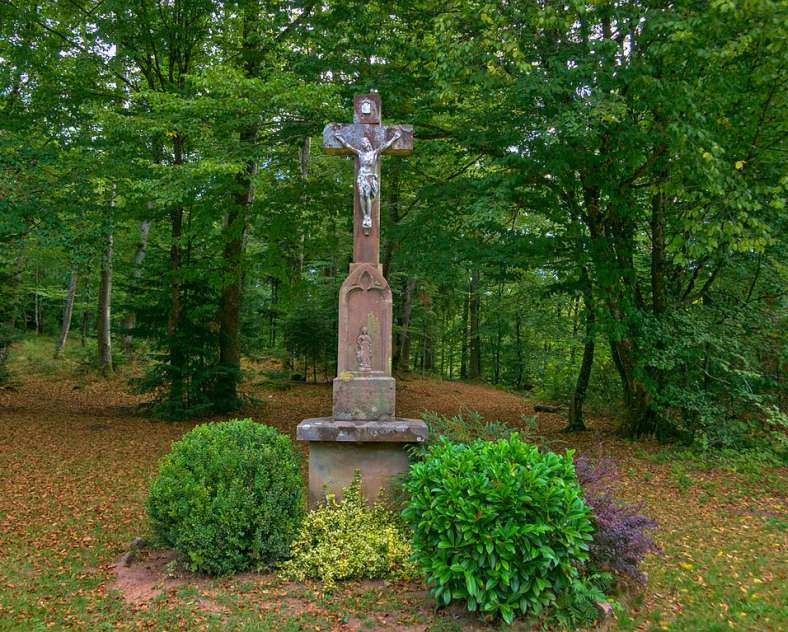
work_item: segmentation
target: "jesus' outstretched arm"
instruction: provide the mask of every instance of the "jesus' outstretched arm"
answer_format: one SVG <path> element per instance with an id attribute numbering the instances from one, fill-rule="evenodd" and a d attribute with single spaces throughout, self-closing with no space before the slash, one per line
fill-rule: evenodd
<path id="1" fill-rule="evenodd" d="M 334 136 L 336 140 L 340 142 L 341 145 L 352 152 L 356 155 L 359 155 L 359 150 L 354 147 L 347 142 L 345 138 L 338 134 L 335 134 Z"/>
<path id="2" fill-rule="evenodd" d="M 391 139 L 387 141 L 380 147 L 376 150 L 376 154 L 380 154 L 386 150 L 399 140 L 401 136 L 401 131 L 397 130 Z"/>

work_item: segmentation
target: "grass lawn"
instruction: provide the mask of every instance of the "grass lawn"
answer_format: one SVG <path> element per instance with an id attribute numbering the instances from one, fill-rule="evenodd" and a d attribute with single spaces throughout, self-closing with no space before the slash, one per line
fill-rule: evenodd
<path id="1" fill-rule="evenodd" d="M 136 414 L 139 399 L 129 393 L 123 377 L 103 381 L 82 370 L 82 351 L 73 345 L 62 363 L 50 360 L 51 340 L 20 342 L 11 361 L 15 379 L 11 388 L 0 389 L 0 630 L 102 629 L 341 630 L 446 630 L 490 629 L 456 609 L 435 612 L 422 584 L 347 583 L 331 596 L 321 595 L 319 586 L 282 582 L 272 575 L 246 574 L 217 580 L 178 572 L 167 552 L 144 550 L 130 566 L 116 565 L 126 543 L 147 533 L 143 504 L 147 480 L 171 443 L 196 423 L 159 422 Z M 786 545 L 785 469 L 764 466 L 756 459 L 739 457 L 699 464 L 685 452 L 651 443 L 631 443 L 615 436 L 610 418 L 591 418 L 588 433 L 561 434 L 561 416 L 539 413 L 537 431 L 554 448 L 576 447 L 581 454 L 612 457 L 619 468 L 621 496 L 644 503 L 644 511 L 660 523 L 654 535 L 664 554 L 647 558 L 645 569 L 650 577 L 645 591 L 616 595 L 624 610 L 610 629 L 631 630 L 787 630 Z M 398 412 L 413 417 L 426 408 L 453 415 L 464 407 L 474 407 L 486 417 L 521 426 L 523 416 L 532 414 L 532 401 L 485 386 L 415 379 L 398 382 Z M 284 389 L 267 388 L 250 380 L 249 393 L 254 398 L 244 414 L 292 434 L 301 418 L 326 414 L 330 409 L 331 389 L 326 385 L 299 385 Z"/>

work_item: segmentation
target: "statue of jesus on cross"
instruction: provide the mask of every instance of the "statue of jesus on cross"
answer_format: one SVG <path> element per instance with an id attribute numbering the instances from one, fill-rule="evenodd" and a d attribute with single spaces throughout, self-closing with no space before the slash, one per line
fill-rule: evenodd
<path id="1" fill-rule="evenodd" d="M 356 179 L 356 185 L 359 193 L 362 215 L 362 226 L 366 235 L 368 235 L 372 226 L 372 205 L 379 192 L 379 182 L 376 169 L 379 156 L 401 138 L 401 133 L 398 129 L 392 138 L 376 149 L 365 136 L 362 140 L 360 148 L 356 148 L 351 145 L 339 134 L 335 134 L 335 138 L 358 158 L 358 173 Z"/>
<path id="2" fill-rule="evenodd" d="M 323 142 L 327 153 L 339 155 L 354 155 L 356 164 L 354 204 L 354 262 L 379 264 L 379 200 L 381 188 L 380 175 L 380 159 L 382 154 L 405 155 L 413 151 L 413 130 L 411 125 L 381 125 L 381 100 L 379 94 L 365 94 L 354 97 L 354 122 L 350 124 L 328 124 L 323 131 Z"/>

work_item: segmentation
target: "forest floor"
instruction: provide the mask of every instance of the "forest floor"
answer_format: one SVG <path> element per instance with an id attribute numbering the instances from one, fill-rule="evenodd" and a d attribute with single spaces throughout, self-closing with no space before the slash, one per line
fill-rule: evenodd
<path id="1" fill-rule="evenodd" d="M 282 582 L 273 575 L 248 574 L 212 579 L 178 571 L 165 551 L 145 551 L 129 566 L 117 563 L 128 542 L 147 533 L 143 504 L 148 479 L 172 442 L 196 424 L 156 421 L 138 414 L 139 397 L 130 394 L 125 378 L 101 379 L 82 368 L 83 352 L 76 347 L 60 362 L 50 361 L 51 342 L 24 341 L 17 346 L 11 362 L 15 381 L 0 392 L 0 631 L 61 629 L 370 630 L 400 631 L 490 629 L 458 610 L 435 611 L 423 585 L 376 582 L 348 582 L 330 596 L 320 595 L 319 586 Z M 624 606 L 611 630 L 788 630 L 784 604 L 788 602 L 786 470 L 764 466 L 755 459 L 731 458 L 701 461 L 688 452 L 651 443 L 633 443 L 615 436 L 613 418 L 591 417 L 589 433 L 560 434 L 564 421 L 559 415 L 538 413 L 536 428 L 528 428 L 555 449 L 576 448 L 582 454 L 613 457 L 619 470 L 618 493 L 629 500 L 643 502 L 645 512 L 660 523 L 653 536 L 664 551 L 645 560 L 649 581 L 645 590 L 614 596 Z M 424 409 L 451 415 L 467 408 L 523 428 L 523 416 L 533 416 L 533 401 L 492 387 L 427 379 L 407 379 L 398 381 L 398 414 L 415 417 Z M 247 392 L 254 397 L 243 414 L 293 434 L 296 424 L 305 417 L 325 415 L 330 409 L 330 385 L 293 384 L 271 388 L 250 379 Z"/>

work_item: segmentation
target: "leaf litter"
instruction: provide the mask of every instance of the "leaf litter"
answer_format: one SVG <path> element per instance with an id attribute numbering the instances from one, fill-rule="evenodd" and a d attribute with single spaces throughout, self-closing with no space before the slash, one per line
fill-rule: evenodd
<path id="1" fill-rule="evenodd" d="M 124 380 L 85 379 L 78 387 L 62 376 L 30 373 L 18 380 L 13 389 L 0 390 L 0 629 L 23 629 L 41 626 L 79 629 L 112 623 L 116 628 L 199 629 L 235 625 L 250 619 L 270 622 L 271 629 L 288 620 L 311 629 L 380 629 L 423 630 L 439 624 L 475 628 L 475 619 L 452 610 L 435 613 L 423 585 L 386 585 L 377 611 L 371 611 L 362 596 L 374 588 L 351 581 L 328 604 L 321 600 L 319 585 L 305 588 L 283 583 L 270 574 L 214 579 L 167 571 L 170 553 L 149 550 L 120 571 L 117 563 L 125 542 L 148 532 L 143 505 L 148 480 L 172 442 L 204 419 L 185 422 L 160 422 L 136 413 L 142 399 L 130 393 Z M 398 415 L 416 417 L 426 408 L 449 416 L 472 408 L 489 420 L 500 420 L 543 438 L 553 449 L 575 448 L 587 455 L 613 457 L 621 475 L 618 491 L 626 500 L 641 502 L 660 525 L 654 537 L 666 553 L 646 560 L 650 581 L 645 593 L 618 595 L 628 613 L 618 622 L 622 629 L 688 629 L 703 607 L 709 585 L 715 587 L 717 621 L 742 629 L 779 630 L 785 622 L 778 616 L 786 582 L 785 551 L 785 470 L 778 470 L 771 486 L 753 485 L 742 475 L 719 469 L 693 472 L 690 487 L 678 487 L 670 463 L 651 458 L 662 448 L 654 442 L 631 443 L 617 436 L 613 418 L 591 417 L 589 433 L 561 433 L 566 421 L 560 414 L 538 412 L 536 429 L 526 427 L 522 419 L 534 415 L 533 400 L 484 385 L 413 378 L 398 381 Z M 332 388 L 327 384 L 293 384 L 275 391 L 251 384 L 245 386 L 250 399 L 241 415 L 275 426 L 294 438 L 296 424 L 303 418 L 329 414 Z"/>

